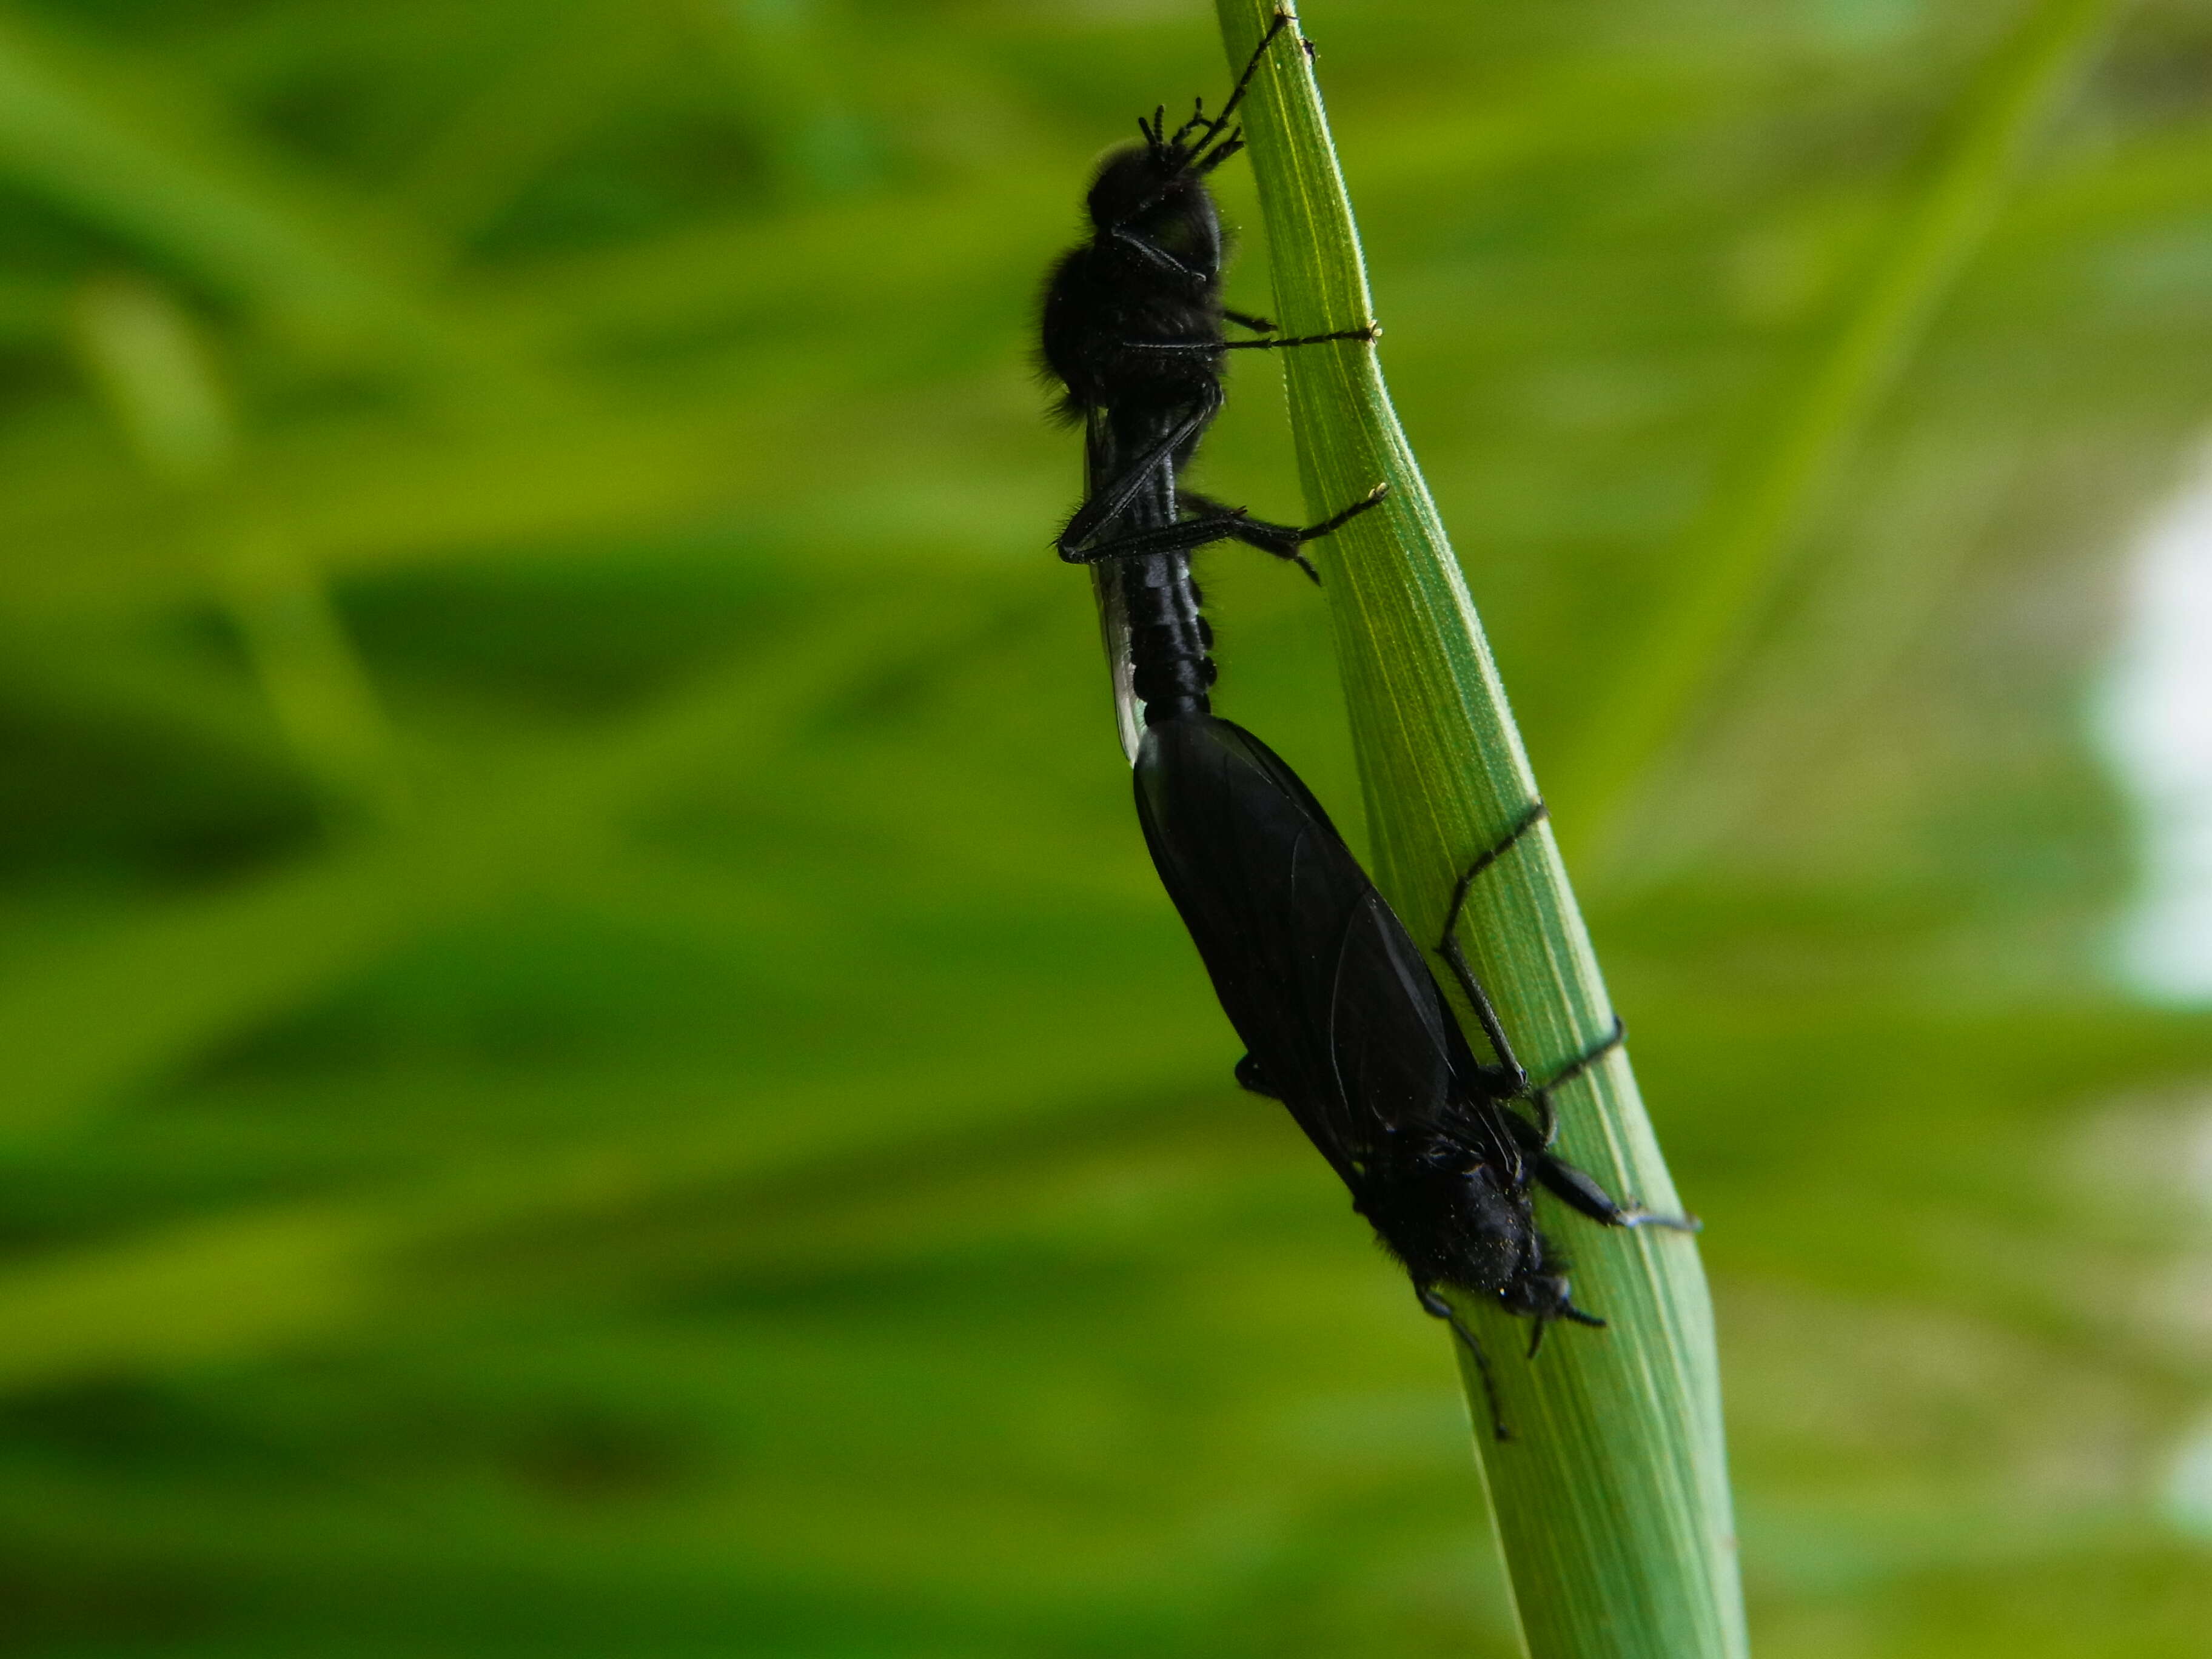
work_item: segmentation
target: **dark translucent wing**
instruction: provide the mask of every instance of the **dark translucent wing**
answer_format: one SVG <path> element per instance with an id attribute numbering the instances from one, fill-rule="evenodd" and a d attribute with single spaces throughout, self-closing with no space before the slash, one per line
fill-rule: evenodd
<path id="1" fill-rule="evenodd" d="M 1388 903 L 1371 885 L 1347 920 L 1336 965 L 1326 1029 L 1340 1089 L 1386 1128 L 1422 1130 L 1436 1127 L 1451 1090 L 1455 1060 L 1465 1052 L 1464 1040 L 1447 1013 L 1426 962 Z"/>
<path id="2" fill-rule="evenodd" d="M 1250 1051 L 1252 1064 L 1355 1193 L 1392 1127 L 1437 1122 L 1445 1109 L 1458 1042 L 1420 956 L 1310 793 L 1261 740 L 1225 720 L 1175 720 L 1146 732 L 1135 767 L 1139 815 L 1160 875 L 1198 947 L 1226 1013 Z"/>
<path id="3" fill-rule="evenodd" d="M 1109 668 L 1117 734 L 1127 758 L 1134 764 L 1144 729 L 1139 702 L 1134 691 L 1128 620 L 1123 585 L 1125 574 L 1121 562 L 1109 559 L 1092 562 L 1090 567 L 1101 624 L 1102 641 Z M 1087 488 L 1093 492 L 1114 473 L 1117 453 L 1106 410 L 1093 408 L 1087 416 L 1085 440 Z"/>
<path id="4" fill-rule="evenodd" d="M 1369 907 L 1356 915 L 1346 938 L 1330 1027 L 1343 1090 L 1389 1128 L 1407 1132 L 1401 1146 L 1430 1149 L 1446 1141 L 1468 1159 L 1490 1166 L 1495 1180 L 1518 1189 L 1528 1162 L 1521 1142 L 1524 1133 L 1540 1144 L 1540 1135 L 1503 1103 L 1513 1086 L 1497 1069 L 1477 1063 L 1426 960 L 1378 892 Z"/>
<path id="5" fill-rule="evenodd" d="M 1129 627 L 1123 587 L 1125 571 L 1118 562 L 1105 559 L 1090 566 L 1099 615 L 1103 645 L 1109 666 L 1117 737 L 1128 760 L 1134 764 L 1144 729 L 1139 702 L 1135 694 L 1129 649 Z"/>

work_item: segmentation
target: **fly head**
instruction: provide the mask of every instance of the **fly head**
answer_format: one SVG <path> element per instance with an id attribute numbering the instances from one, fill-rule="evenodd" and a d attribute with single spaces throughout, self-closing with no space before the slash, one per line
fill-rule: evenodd
<path id="1" fill-rule="evenodd" d="M 1498 1291 L 1500 1304 L 1507 1311 L 1530 1319 L 1532 1327 L 1528 1352 L 1532 1358 L 1540 1345 L 1548 1324 L 1560 1320 L 1601 1328 L 1607 1322 L 1582 1310 L 1572 1301 L 1566 1261 L 1531 1224 L 1523 1258 Z"/>
<path id="2" fill-rule="evenodd" d="M 1138 280 L 1188 294 L 1210 293 L 1218 286 L 1224 258 L 1223 236 L 1212 195 L 1179 145 L 1148 143 L 1117 149 L 1103 161 L 1087 196 L 1086 207 L 1100 250 L 1111 250 Z"/>

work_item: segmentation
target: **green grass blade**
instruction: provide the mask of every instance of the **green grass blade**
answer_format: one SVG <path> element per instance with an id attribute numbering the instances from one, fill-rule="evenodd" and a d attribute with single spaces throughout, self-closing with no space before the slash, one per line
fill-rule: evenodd
<path id="1" fill-rule="evenodd" d="M 0 13 L 0 177 L 59 204 L 118 239 L 195 275 L 217 293 L 244 297 L 307 338 L 407 335 L 427 328 L 426 319 L 412 313 L 400 279 L 381 276 L 353 256 L 337 209 L 320 200 L 248 137 L 237 133 L 190 78 L 89 48 L 12 9 Z M 415 263 L 402 251 L 393 264 Z"/>
<path id="2" fill-rule="evenodd" d="M 1477 1379 L 1468 1374 L 1477 1441 L 1529 1651 L 1535 1656 L 1731 1656 L 1745 1651 L 1710 1306 L 1694 1243 L 1679 1233 L 1595 1234 L 1586 1224 L 1545 1216 L 1577 1255 L 1577 1294 L 1611 1321 L 1609 1330 L 1559 1333 L 1534 1363 L 1522 1357 L 1528 1328 L 1497 1312 L 1469 1310 L 1491 1354 L 1513 1442 L 1493 1442 Z M 1534 784 L 1465 585 L 1389 400 L 1373 347 L 1346 343 L 1282 354 L 1307 505 L 1320 516 L 1389 481 L 1389 500 L 1318 548 L 1373 836 L 1377 880 L 1418 937 L 1437 938 L 1457 872 L 1498 840 L 1535 798 Z M 1268 233 L 1278 320 L 1292 335 L 1344 329 L 1372 315 L 1358 244 L 1309 61 L 1286 37 L 1268 56 L 1243 111 Z M 1612 1010 L 1549 830 L 1542 826 L 1478 884 L 1465 935 L 1477 966 L 1531 1070 L 1553 1070 L 1610 1029 Z M 1663 1211 L 1677 1202 L 1624 1055 L 1620 1051 L 1561 1097 L 1565 1152 L 1610 1187 Z M 1231 63 L 1241 66 L 1278 9 L 1267 0 L 1217 0 Z"/>
<path id="3" fill-rule="evenodd" d="M 786 739 L 792 726 L 863 672 L 877 671 L 902 641 L 935 639 L 926 603 L 908 593 L 871 609 L 857 608 L 707 679 L 617 732 L 563 746 L 443 801 L 397 835 L 362 841 L 312 862 L 141 915 L 125 927 L 43 953 L 34 966 L 0 975 L 0 1046 L 20 1056 L 0 1106 L 0 1145 L 59 1133 L 124 1096 L 312 1000 L 432 928 L 489 908 L 579 860 L 601 859 L 620 819 L 678 780 L 709 765 L 740 770 Z"/>
<path id="4" fill-rule="evenodd" d="M 1558 792 L 1579 809 L 1583 844 L 1593 842 L 1663 746 L 1676 738 L 1740 648 L 1783 576 L 1811 515 L 1836 480 L 1884 395 L 1903 373 L 1956 280 L 1994 225 L 2027 149 L 2101 39 L 2116 0 L 2042 0 L 1989 65 L 1960 110 L 1952 142 L 1907 211 L 1832 341 L 1817 357 L 1738 483 L 1717 495 L 1668 563 L 1686 578 L 1599 698 L 1579 745 L 1563 768 Z"/>
<path id="5" fill-rule="evenodd" d="M 411 811 L 411 788 L 374 685 L 323 580 L 239 474 L 237 422 L 210 343 L 186 308 L 159 284 L 135 276 L 114 276 L 87 283 L 77 298 L 76 331 L 85 362 L 143 467 L 161 483 L 204 554 L 203 565 L 273 714 L 336 828 L 397 825 Z"/>

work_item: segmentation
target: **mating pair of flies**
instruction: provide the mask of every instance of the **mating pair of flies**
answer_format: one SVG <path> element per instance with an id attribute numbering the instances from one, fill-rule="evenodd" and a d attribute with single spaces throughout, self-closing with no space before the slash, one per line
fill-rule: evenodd
<path id="1" fill-rule="evenodd" d="M 1452 1290 L 1531 1320 L 1531 1355 L 1552 1321 L 1603 1324 L 1572 1302 L 1565 1259 L 1534 1224 L 1531 1196 L 1540 1187 L 1588 1218 L 1611 1226 L 1695 1224 L 1626 1206 L 1553 1152 L 1552 1093 L 1620 1042 L 1620 1030 L 1537 1085 L 1523 1069 L 1456 936 L 1472 884 L 1545 816 L 1533 802 L 1509 836 L 1463 871 L 1437 951 L 1468 1000 L 1496 1058 L 1476 1060 L 1425 957 L 1303 782 L 1261 738 L 1211 712 L 1212 638 L 1188 561 L 1199 547 L 1236 539 L 1314 573 L 1300 549 L 1382 501 L 1386 484 L 1320 523 L 1300 527 L 1263 521 L 1182 487 L 1182 474 L 1223 403 L 1223 354 L 1236 349 L 1361 346 L 1376 338 L 1376 325 L 1291 338 L 1222 304 L 1224 237 L 1206 178 L 1243 145 L 1232 118 L 1261 63 L 1292 20 L 1278 13 L 1221 110 L 1168 130 L 1163 111 L 1139 122 L 1143 139 L 1103 162 L 1086 198 L 1091 233 L 1053 267 L 1042 307 L 1042 359 L 1064 390 L 1058 412 L 1085 432 L 1087 495 L 1055 542 L 1061 556 L 1092 570 L 1141 825 L 1152 857 L 1248 1054 L 1235 1069 L 1240 1085 L 1279 1100 L 1341 1178 L 1383 1246 L 1407 1268 L 1423 1309 L 1448 1323 L 1490 1380 L 1481 1346 L 1443 1291 Z M 1508 1437 L 1492 1393 L 1493 1431 Z M 1229 322 L 1255 337 L 1228 340 Z"/>

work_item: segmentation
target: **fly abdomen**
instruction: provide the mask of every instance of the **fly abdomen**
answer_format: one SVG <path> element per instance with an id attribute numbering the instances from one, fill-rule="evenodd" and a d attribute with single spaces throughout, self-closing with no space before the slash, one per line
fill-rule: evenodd
<path id="1" fill-rule="evenodd" d="M 1210 713 L 1209 690 L 1217 676 L 1210 653 L 1213 636 L 1200 611 L 1200 591 L 1189 574 L 1188 555 L 1177 554 L 1131 562 L 1123 577 L 1133 687 L 1149 726 Z"/>

